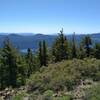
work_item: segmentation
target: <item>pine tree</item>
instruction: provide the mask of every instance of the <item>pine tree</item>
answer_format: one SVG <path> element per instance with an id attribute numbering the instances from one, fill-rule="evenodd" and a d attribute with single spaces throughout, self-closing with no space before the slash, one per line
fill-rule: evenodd
<path id="1" fill-rule="evenodd" d="M 4 88 L 5 86 L 5 79 L 4 75 L 5 69 L 2 65 L 1 63 L 2 63 L 0 60 L 0 90 Z M 5 74 L 6 74 L 6 73 L 5 72 Z"/>
<path id="2" fill-rule="evenodd" d="M 47 59 L 47 49 L 45 40 L 43 40 L 43 65 L 46 66 L 47 66 L 47 62 L 48 64 Z"/>
<path id="3" fill-rule="evenodd" d="M 83 41 L 83 44 L 87 58 L 88 57 L 91 55 L 91 49 L 92 41 L 89 35 L 88 35 L 84 37 L 82 43 Z"/>
<path id="4" fill-rule="evenodd" d="M 16 50 L 12 45 L 9 40 L 10 39 L 6 39 L 4 42 L 4 47 L 3 47 L 1 56 L 2 68 L 4 69 L 3 72 L 3 81 L 2 81 L 5 86 L 10 86 L 15 87 L 17 84 L 17 66 L 16 62 L 17 58 L 17 51 Z"/>
<path id="5" fill-rule="evenodd" d="M 39 56 L 40 66 L 47 66 L 48 61 L 46 60 L 48 60 L 47 57 L 47 50 L 46 43 L 43 39 L 43 42 L 39 42 Z"/>
<path id="6" fill-rule="evenodd" d="M 22 58 L 19 54 L 17 50 L 13 46 L 9 40 L 8 38 L 4 41 L 4 45 L 1 51 L 0 60 L 1 64 L 0 62 L 0 85 L 1 89 L 3 89 L 10 86 L 14 87 L 19 86 L 25 83 L 25 79 L 26 77 L 25 73 L 26 69 L 26 64 Z"/>
<path id="7" fill-rule="evenodd" d="M 100 43 L 96 43 L 94 47 L 94 57 L 98 59 L 100 59 Z"/>
<path id="8" fill-rule="evenodd" d="M 63 32 L 63 28 L 58 35 L 58 36 L 55 40 L 52 47 L 52 55 L 54 56 L 55 60 L 55 62 L 63 60 L 68 58 L 68 43 L 67 39 L 64 35 Z"/>
<path id="9" fill-rule="evenodd" d="M 27 76 L 27 65 L 26 61 L 25 56 L 20 56 L 22 55 L 17 54 L 18 57 L 17 58 L 16 65 L 17 63 L 17 69 L 18 67 L 17 72 L 17 86 L 20 86 L 25 84 Z"/>
<path id="10" fill-rule="evenodd" d="M 72 38 L 72 45 L 71 50 L 72 58 L 77 58 L 77 51 L 75 38 L 75 33 L 74 31 Z"/>
<path id="11" fill-rule="evenodd" d="M 29 48 L 28 47 L 26 58 L 27 66 L 28 64 L 27 71 L 27 76 L 29 77 L 35 69 L 34 70 L 33 57 L 32 50 Z"/>
<path id="12" fill-rule="evenodd" d="M 42 44 L 40 40 L 39 45 L 39 56 L 40 66 L 44 65 L 43 64 L 43 61 L 42 56 L 43 58 L 42 51 Z"/>

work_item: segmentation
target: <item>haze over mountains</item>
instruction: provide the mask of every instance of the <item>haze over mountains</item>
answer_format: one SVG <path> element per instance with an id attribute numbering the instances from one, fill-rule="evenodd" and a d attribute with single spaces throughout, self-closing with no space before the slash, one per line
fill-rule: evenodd
<path id="1" fill-rule="evenodd" d="M 25 33 L 22 35 L 23 34 L 9 33 L 5 33 L 7 34 L 0 33 L 0 47 L 4 46 L 3 45 L 3 41 L 7 38 L 9 38 L 11 42 L 12 42 L 15 47 L 21 50 L 27 49 L 28 48 L 32 48 L 30 49 L 36 50 L 38 46 L 39 41 L 44 40 L 46 41 L 49 47 L 51 46 L 53 42 L 56 37 L 57 33 L 56 35 L 46 35 L 42 34 L 38 33 L 40 34 L 29 33 Z M 99 42 L 100 44 L 100 33 L 95 33 L 97 34 L 90 34 L 91 38 L 92 38 L 93 42 Z M 76 34 L 76 39 L 77 43 L 79 43 L 81 39 L 84 35 L 85 34 L 79 35 L 80 34 Z M 71 40 L 72 34 L 70 35 L 66 35 L 66 37 L 70 40 Z"/>

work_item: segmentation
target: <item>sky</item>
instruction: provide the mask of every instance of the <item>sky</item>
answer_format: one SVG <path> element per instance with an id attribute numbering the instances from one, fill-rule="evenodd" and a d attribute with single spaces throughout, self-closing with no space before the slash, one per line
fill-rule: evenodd
<path id="1" fill-rule="evenodd" d="M 63 27 L 65 33 L 74 33 L 72 32 L 81 33 L 95 33 L 100 32 L 100 0 L 0 0 L 0 32 L 7 33 L 29 33 L 40 33 L 49 34 L 58 33 L 61 28 Z"/>

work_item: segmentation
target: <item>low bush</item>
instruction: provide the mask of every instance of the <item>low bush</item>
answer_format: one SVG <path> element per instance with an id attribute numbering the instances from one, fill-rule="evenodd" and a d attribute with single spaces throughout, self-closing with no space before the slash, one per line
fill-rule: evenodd
<path id="1" fill-rule="evenodd" d="M 99 80 L 100 66 L 100 60 L 94 59 L 87 59 L 81 60 L 73 59 L 75 60 L 70 60 L 64 61 L 54 64 L 49 65 L 48 67 L 44 67 L 40 69 L 41 70 L 32 75 L 28 81 L 27 80 L 27 85 L 29 86 L 31 91 L 39 90 L 40 92 L 41 93 L 42 93 L 48 90 L 51 90 L 55 92 L 62 91 L 66 90 L 67 91 L 73 90 L 75 86 L 79 85 L 80 84 L 80 80 L 88 79 L 97 80 L 99 81 L 100 79 Z"/>

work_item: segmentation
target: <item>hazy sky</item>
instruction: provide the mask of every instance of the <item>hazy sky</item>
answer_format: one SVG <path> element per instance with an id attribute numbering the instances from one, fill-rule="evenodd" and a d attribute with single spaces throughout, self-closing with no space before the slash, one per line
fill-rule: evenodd
<path id="1" fill-rule="evenodd" d="M 25 32 L 44 33 L 54 33 L 59 32 L 59 31 L 62 27 L 64 28 L 64 32 L 71 33 L 75 31 L 77 33 L 87 33 L 96 32 L 100 32 L 100 0 L 0 0 L 0 32 Z"/>

